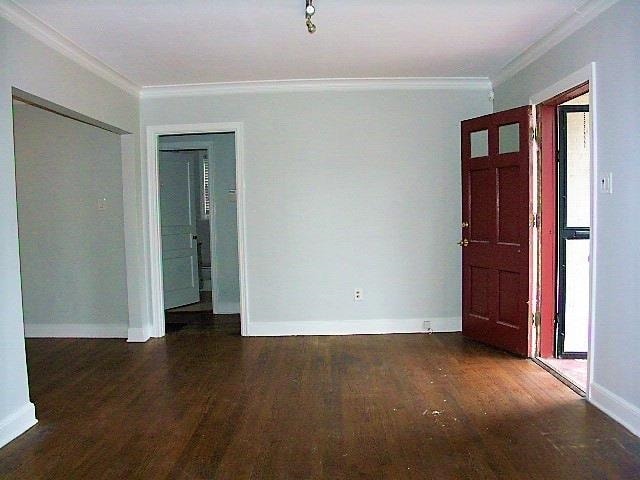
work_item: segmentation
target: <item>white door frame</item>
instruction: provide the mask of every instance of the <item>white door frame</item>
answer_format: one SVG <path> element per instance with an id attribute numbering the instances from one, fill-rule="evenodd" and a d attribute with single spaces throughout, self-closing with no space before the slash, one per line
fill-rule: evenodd
<path id="1" fill-rule="evenodd" d="M 533 107 L 545 101 L 571 89 L 585 82 L 589 82 L 590 108 L 590 166 L 591 186 L 590 190 L 591 210 L 590 253 L 590 272 L 589 277 L 590 285 L 588 343 L 587 374 L 586 399 L 592 400 L 593 370 L 595 352 L 594 343 L 597 327 L 595 318 L 597 251 L 598 226 L 597 221 L 597 199 L 599 191 L 598 173 L 598 144 L 597 129 L 598 111 L 597 98 L 596 63 L 592 62 L 579 70 L 566 77 L 549 87 L 531 96 L 530 103 Z M 537 206 L 537 197 L 533 203 Z M 537 192 L 537 188 L 532 191 Z"/>
<path id="2" fill-rule="evenodd" d="M 213 157 L 214 147 L 214 143 L 209 141 L 185 141 L 183 142 L 171 142 L 171 144 L 162 147 L 162 151 L 206 150 L 209 164 L 210 179 L 209 186 L 209 195 L 212 201 L 215 197 L 214 181 L 215 177 L 215 167 Z M 218 289 L 217 274 L 215 256 L 217 249 L 217 236 L 215 230 L 215 218 L 216 210 L 211 201 L 212 208 L 210 212 L 208 221 L 210 238 L 209 245 L 211 260 L 211 277 L 212 299 L 212 307 L 214 314 L 219 300 L 218 295 Z"/>
<path id="3" fill-rule="evenodd" d="M 158 163 L 158 142 L 160 136 L 170 135 L 214 133 L 234 133 L 235 144 L 238 246 L 241 328 L 241 335 L 247 335 L 249 331 L 247 270 L 245 250 L 246 223 L 245 219 L 244 156 L 244 124 L 239 122 L 225 123 L 163 125 L 147 126 L 146 131 L 146 168 L 143 168 L 143 188 L 143 202 L 147 210 L 146 226 L 147 234 L 146 238 L 148 281 L 148 297 L 152 328 L 151 337 L 163 337 L 165 333 L 162 268 L 162 252 L 160 224 Z"/>

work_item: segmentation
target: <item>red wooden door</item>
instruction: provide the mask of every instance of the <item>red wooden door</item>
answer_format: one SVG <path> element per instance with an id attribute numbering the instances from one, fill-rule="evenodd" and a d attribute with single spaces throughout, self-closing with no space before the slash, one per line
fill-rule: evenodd
<path id="1" fill-rule="evenodd" d="M 463 334 L 468 337 L 500 348 L 519 355 L 528 356 L 530 352 L 529 290 L 530 274 L 530 154 L 531 110 L 528 106 L 462 121 L 462 256 L 462 298 Z"/>

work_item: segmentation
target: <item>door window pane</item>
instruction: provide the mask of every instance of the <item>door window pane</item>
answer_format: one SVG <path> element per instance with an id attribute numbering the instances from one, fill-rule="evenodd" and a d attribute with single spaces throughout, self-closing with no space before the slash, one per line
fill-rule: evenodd
<path id="1" fill-rule="evenodd" d="M 520 143 L 519 136 L 520 134 L 518 122 L 513 124 L 503 125 L 499 127 L 499 153 L 501 154 L 519 152 L 520 150 Z"/>
<path id="2" fill-rule="evenodd" d="M 589 127 L 590 123 L 589 112 L 567 112 L 567 197 L 566 201 L 567 209 L 567 227 L 590 227 L 590 138 Z"/>
<path id="3" fill-rule="evenodd" d="M 488 130 L 482 130 L 480 131 L 472 132 L 470 136 L 471 144 L 471 158 L 483 157 L 488 156 Z"/>

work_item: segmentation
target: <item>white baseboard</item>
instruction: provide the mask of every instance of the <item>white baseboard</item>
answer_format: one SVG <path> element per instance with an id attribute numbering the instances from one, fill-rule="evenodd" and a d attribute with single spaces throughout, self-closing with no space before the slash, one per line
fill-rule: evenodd
<path id="1" fill-rule="evenodd" d="M 431 318 L 401 319 L 348 320 L 340 321 L 309 321 L 287 322 L 253 322 L 248 325 L 248 336 L 282 336 L 305 335 L 346 335 L 369 334 L 410 333 L 425 333 L 424 322 L 430 320 L 432 332 L 457 332 L 461 330 L 461 317 L 433 317 Z"/>
<path id="2" fill-rule="evenodd" d="M 127 342 L 135 343 L 148 341 L 151 337 L 151 327 L 147 326 L 142 327 L 128 328 Z"/>
<path id="3" fill-rule="evenodd" d="M 240 302 L 218 302 L 214 307 L 214 314 L 236 314 L 240 313 Z"/>
<path id="4" fill-rule="evenodd" d="M 127 328 L 126 324 L 119 325 L 105 324 L 25 324 L 25 336 L 29 338 L 123 338 L 127 338 Z"/>
<path id="5" fill-rule="evenodd" d="M 2 447 L 32 427 L 38 422 L 35 416 L 35 408 L 33 403 L 29 402 L 13 413 L 3 419 L 0 420 L 0 448 Z"/>
<path id="6" fill-rule="evenodd" d="M 600 385 L 594 382 L 591 385 L 589 402 L 620 423 L 628 429 L 635 435 L 640 436 L 640 408 L 632 404 Z"/>

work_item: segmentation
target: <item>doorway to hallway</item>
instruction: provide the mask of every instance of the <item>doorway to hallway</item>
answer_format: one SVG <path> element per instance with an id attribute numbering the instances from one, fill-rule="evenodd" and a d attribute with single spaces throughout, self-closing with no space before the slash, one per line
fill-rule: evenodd
<path id="1" fill-rule="evenodd" d="M 240 311 L 240 300 L 236 182 L 236 132 L 212 133 L 162 135 L 158 137 L 159 208 L 162 245 L 162 267 L 165 322 L 173 326 L 187 323 L 210 324 L 232 317 L 237 321 Z"/>

